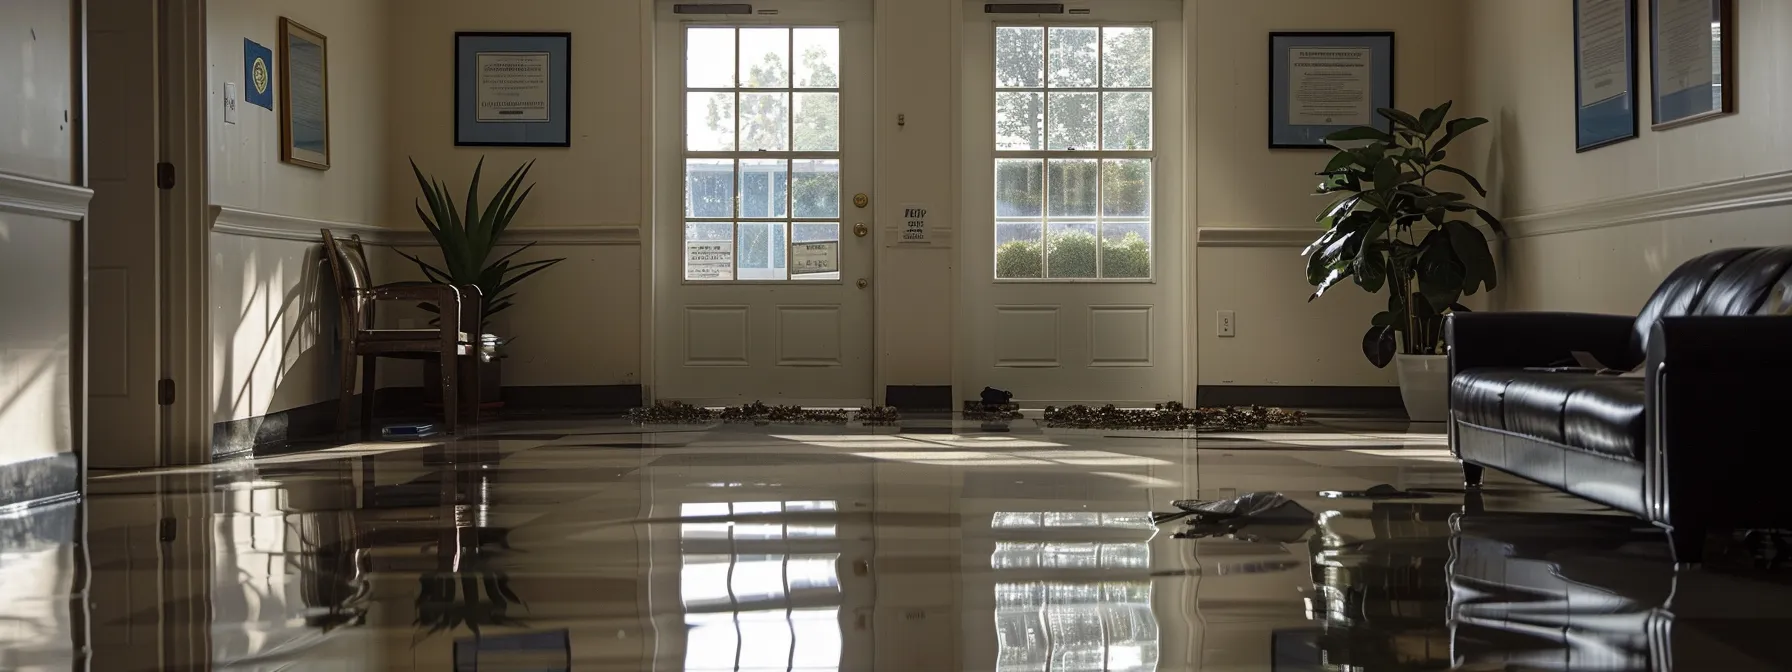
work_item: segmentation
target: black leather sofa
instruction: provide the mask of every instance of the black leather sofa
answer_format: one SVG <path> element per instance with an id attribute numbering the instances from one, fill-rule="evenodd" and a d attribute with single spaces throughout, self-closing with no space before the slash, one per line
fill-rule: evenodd
<path id="1" fill-rule="evenodd" d="M 1792 526 L 1792 488 L 1787 488 L 1792 451 L 1780 422 L 1792 416 L 1792 247 L 1720 250 L 1686 262 L 1667 277 L 1637 317 L 1565 313 L 1464 313 L 1452 315 L 1446 327 L 1450 372 L 1450 443 L 1471 488 L 1480 486 L 1483 466 L 1516 475 L 1635 515 L 1667 530 L 1677 562 L 1700 563 L 1706 534 L 1715 529 Z M 1572 367 L 1574 351 L 1589 352 L 1608 368 L 1628 370 L 1644 364 L 1642 377 L 1623 377 L 1551 367 Z"/>

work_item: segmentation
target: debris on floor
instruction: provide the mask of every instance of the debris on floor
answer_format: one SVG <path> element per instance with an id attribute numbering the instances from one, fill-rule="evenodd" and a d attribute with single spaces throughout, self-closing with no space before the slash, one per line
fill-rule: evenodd
<path id="1" fill-rule="evenodd" d="M 748 423 L 763 425 L 775 423 L 798 424 L 846 424 L 850 421 L 868 424 L 893 424 L 902 418 L 896 407 L 861 408 L 855 412 L 833 408 L 808 408 L 792 405 L 771 406 L 760 402 L 716 409 L 699 407 L 680 402 L 666 401 L 647 407 L 639 407 L 629 410 L 628 417 L 633 423 L 642 425 L 657 424 L 704 424 L 718 421 L 732 423 Z"/>
<path id="2" fill-rule="evenodd" d="M 1188 408 L 1176 401 L 1156 405 L 1154 409 L 1121 409 L 1108 405 L 1098 408 L 1082 405 L 1075 405 L 1062 408 L 1046 407 L 1044 414 L 1044 426 L 1054 428 L 1171 430 L 1190 429 L 1218 431 L 1233 430 L 1262 430 L 1274 425 L 1295 426 L 1304 425 L 1306 416 L 1304 412 L 1257 406 L 1237 407 Z"/>
<path id="3" fill-rule="evenodd" d="M 1159 524 L 1187 518 L 1187 530 L 1176 533 L 1175 538 L 1197 538 L 1230 537 L 1241 540 L 1292 543 L 1303 539 L 1315 526 L 1316 517 L 1313 512 L 1279 492 L 1250 492 L 1236 497 L 1210 501 L 1178 500 L 1173 503 L 1180 511 L 1153 514 L 1153 521 Z"/>
<path id="4" fill-rule="evenodd" d="M 1022 415 L 1017 404 L 1007 403 L 988 404 L 977 401 L 968 400 L 963 403 L 962 414 L 963 419 L 987 422 L 1002 422 L 1022 419 Z"/>
<path id="5" fill-rule="evenodd" d="M 1328 490 L 1318 492 L 1319 496 L 1329 498 L 1342 498 L 1384 500 L 1393 499 L 1422 499 L 1431 497 L 1431 495 L 1419 492 L 1402 490 L 1387 484 L 1380 484 L 1361 491 L 1348 491 Z"/>

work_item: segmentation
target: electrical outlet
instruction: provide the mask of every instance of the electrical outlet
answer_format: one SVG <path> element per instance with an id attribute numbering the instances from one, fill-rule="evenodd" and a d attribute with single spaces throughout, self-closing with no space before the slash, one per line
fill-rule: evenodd
<path id="1" fill-rule="evenodd" d="M 1217 322 L 1217 335 L 1220 337 L 1236 337 L 1236 324 L 1235 311 L 1228 310 L 1218 311 Z"/>

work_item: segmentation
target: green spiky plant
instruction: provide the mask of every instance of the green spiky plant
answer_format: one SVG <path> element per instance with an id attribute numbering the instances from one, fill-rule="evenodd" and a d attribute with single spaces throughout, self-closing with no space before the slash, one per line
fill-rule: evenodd
<path id="1" fill-rule="evenodd" d="M 397 252 L 415 263 L 431 282 L 478 286 L 485 298 L 479 327 L 482 333 L 494 315 L 511 307 L 515 292 L 507 293 L 519 282 L 564 260 L 560 258 L 512 263 L 511 258 L 533 246 L 531 241 L 489 262 L 508 227 L 535 186 L 522 184 L 535 161 L 530 161 L 516 169 L 487 203 L 481 208 L 478 192 L 484 157 L 477 166 L 464 200 L 464 209 L 458 208 L 445 183 L 423 173 L 412 159 L 411 166 L 424 196 L 423 202 L 414 202 L 418 214 L 438 244 L 443 256 L 442 268 L 401 250 Z M 440 307 L 425 302 L 420 308 L 439 315 Z"/>
<path id="2" fill-rule="evenodd" d="M 1374 315 L 1361 345 L 1366 358 L 1377 367 L 1388 366 L 1398 350 L 1410 355 L 1442 354 L 1444 317 L 1451 312 L 1466 312 L 1460 297 L 1497 287 L 1497 270 L 1485 235 L 1464 217 L 1476 216 L 1497 233 L 1504 233 L 1501 221 L 1462 194 L 1438 189 L 1439 172 L 1459 177 L 1484 198 L 1488 193 L 1471 173 L 1444 163 L 1450 143 L 1489 120 L 1477 117 L 1448 120 L 1451 102 L 1416 115 L 1395 109 L 1381 108 L 1377 113 L 1391 121 L 1392 133 L 1372 127 L 1357 127 L 1330 134 L 1325 140 L 1338 151 L 1319 174 L 1323 179 L 1315 193 L 1331 199 L 1316 221 L 1327 230 L 1305 249 L 1307 279 L 1316 289 L 1309 302 L 1348 278 L 1368 293 L 1389 289 L 1388 309 Z"/>

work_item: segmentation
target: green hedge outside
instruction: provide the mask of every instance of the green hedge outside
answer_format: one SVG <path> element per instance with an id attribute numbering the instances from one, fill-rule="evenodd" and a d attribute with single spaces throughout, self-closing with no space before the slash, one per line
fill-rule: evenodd
<path id="1" fill-rule="evenodd" d="M 1081 231 L 1064 231 L 1049 236 L 1051 272 L 1050 277 L 1056 279 L 1096 277 L 1096 255 L 1099 247 L 1095 235 Z M 1150 278 L 1150 244 L 1146 239 L 1134 233 L 1127 233 L 1118 241 L 1108 243 L 1102 251 L 1103 278 Z M 1007 279 L 1045 278 L 1040 241 L 1025 240 L 1006 243 L 997 249 L 996 269 L 998 278 Z"/>

